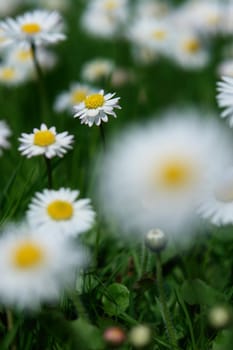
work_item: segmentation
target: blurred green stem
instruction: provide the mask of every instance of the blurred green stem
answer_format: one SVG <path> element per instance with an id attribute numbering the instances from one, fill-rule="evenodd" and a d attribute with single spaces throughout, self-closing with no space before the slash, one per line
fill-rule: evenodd
<path id="1" fill-rule="evenodd" d="M 103 147 L 104 151 L 106 150 L 106 141 L 104 128 L 102 122 L 99 127 L 100 129 L 100 134 Z"/>
<path id="2" fill-rule="evenodd" d="M 44 157 L 46 165 L 47 172 L 48 184 L 48 188 L 51 189 L 53 184 L 52 177 L 52 173 L 51 160 L 49 159 L 45 156 Z"/>
<path id="3" fill-rule="evenodd" d="M 156 266 L 157 278 L 157 282 L 160 300 L 162 306 L 164 321 L 167 328 L 167 330 L 170 342 L 172 349 L 178 349 L 174 328 L 172 324 L 171 317 L 166 301 L 165 293 L 164 292 L 163 281 L 162 266 L 161 257 L 160 253 L 157 253 Z"/>
<path id="4" fill-rule="evenodd" d="M 13 327 L 14 327 L 13 320 L 13 316 L 11 310 L 7 309 L 6 310 L 7 326 L 7 328 L 9 332 L 12 331 Z M 15 344 L 13 343 L 11 347 L 11 350 L 15 350 L 17 349 Z"/>

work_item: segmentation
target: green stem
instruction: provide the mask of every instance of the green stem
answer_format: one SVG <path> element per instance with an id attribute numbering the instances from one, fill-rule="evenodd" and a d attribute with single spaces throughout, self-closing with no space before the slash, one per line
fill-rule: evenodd
<path id="1" fill-rule="evenodd" d="M 163 286 L 163 281 L 162 266 L 160 252 L 159 254 L 158 252 L 156 261 L 157 281 L 158 289 L 163 312 L 164 321 L 167 328 L 167 330 L 172 349 L 176 349 L 178 348 L 174 328 L 172 324 L 171 316 L 166 302 L 166 299 Z"/>
<path id="2" fill-rule="evenodd" d="M 106 150 L 106 141 L 104 128 L 102 123 L 101 122 L 100 127 L 99 125 L 101 139 L 104 151 Z"/>
<path id="3" fill-rule="evenodd" d="M 48 188 L 51 189 L 53 187 L 52 174 L 51 160 L 49 159 L 45 156 L 44 157 L 46 165 L 47 172 L 48 184 Z"/>
<path id="4" fill-rule="evenodd" d="M 6 310 L 6 314 L 7 324 L 7 328 L 9 332 L 13 329 L 14 325 L 13 320 L 13 316 L 11 310 L 7 309 Z M 15 344 L 13 343 L 11 347 L 11 350 L 15 350 L 17 349 Z"/>

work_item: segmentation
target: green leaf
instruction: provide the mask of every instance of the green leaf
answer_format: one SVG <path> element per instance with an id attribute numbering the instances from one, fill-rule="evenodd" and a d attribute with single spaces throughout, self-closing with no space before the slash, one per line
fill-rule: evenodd
<path id="1" fill-rule="evenodd" d="M 230 350 L 232 349 L 233 339 L 233 334 L 232 330 L 225 330 L 223 331 L 222 331 L 218 334 L 213 343 L 213 345 L 212 350 Z"/>
<path id="2" fill-rule="evenodd" d="M 76 333 L 77 339 L 78 337 L 79 350 L 96 350 L 103 349 L 104 347 L 104 342 L 102 338 L 102 334 L 100 330 L 97 327 L 90 324 L 85 320 L 81 318 L 77 320 L 72 322 L 72 328 L 75 335 Z"/>
<path id="3" fill-rule="evenodd" d="M 225 299 L 224 295 L 219 292 L 212 287 L 208 285 L 203 281 L 199 279 L 194 279 L 196 280 L 189 281 L 185 281 L 181 289 L 181 293 L 185 302 L 191 305 L 196 305 L 194 304 L 202 305 L 206 305 L 211 306 L 216 304 L 216 303 L 225 301 Z"/>
<path id="4" fill-rule="evenodd" d="M 129 295 L 130 293 L 127 287 L 121 284 L 117 283 L 113 283 L 106 289 L 106 293 L 102 297 L 102 301 L 104 310 L 109 316 L 118 315 L 122 314 L 128 307 L 129 305 Z"/>

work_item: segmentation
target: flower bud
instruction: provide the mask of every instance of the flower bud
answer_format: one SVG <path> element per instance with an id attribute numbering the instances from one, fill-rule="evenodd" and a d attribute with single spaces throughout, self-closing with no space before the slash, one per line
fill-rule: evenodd
<path id="1" fill-rule="evenodd" d="M 112 345 L 117 346 L 121 345 L 125 340 L 126 338 L 125 332 L 119 327 L 114 326 L 107 328 L 104 332 L 103 337 L 106 342 Z"/>
<path id="2" fill-rule="evenodd" d="M 165 248 L 167 243 L 167 239 L 164 233 L 164 232 L 159 229 L 151 229 L 145 236 L 145 244 L 151 251 L 155 252 L 159 252 Z"/>
<path id="3" fill-rule="evenodd" d="M 212 327 L 216 329 L 223 329 L 229 326 L 232 321 L 232 313 L 228 306 L 217 305 L 219 306 L 215 306 L 210 310 L 209 315 L 209 322 Z"/>
<path id="4" fill-rule="evenodd" d="M 135 347 L 139 348 L 148 345 L 151 339 L 151 330 L 148 326 L 144 325 L 139 325 L 132 328 L 129 334 L 129 342 Z"/>

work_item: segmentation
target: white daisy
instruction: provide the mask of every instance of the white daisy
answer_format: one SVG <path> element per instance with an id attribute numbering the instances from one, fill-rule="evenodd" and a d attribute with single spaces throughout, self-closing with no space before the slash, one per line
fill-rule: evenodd
<path id="1" fill-rule="evenodd" d="M 14 64 L 10 62 L 3 62 L 0 66 L 0 84 L 8 86 L 12 86 L 19 85 L 27 81 L 29 76 L 29 71 L 26 69 L 21 67 L 20 65 Z"/>
<path id="2" fill-rule="evenodd" d="M 116 113 L 114 112 L 114 108 L 122 108 L 118 105 L 119 97 L 115 98 L 111 98 L 116 94 L 114 93 L 110 93 L 104 94 L 104 90 L 101 90 L 97 93 L 91 94 L 86 97 L 84 101 L 74 107 L 75 112 L 74 119 L 78 117 L 81 121 L 81 124 L 86 124 L 90 127 L 95 123 L 98 127 L 101 123 L 101 121 L 106 122 L 108 121 L 108 115 L 111 115 L 116 118 Z"/>
<path id="3" fill-rule="evenodd" d="M 231 128 L 232 126 L 233 128 L 233 78 L 229 77 L 223 76 L 222 81 L 217 83 L 217 90 L 219 93 L 217 96 L 218 105 L 223 109 L 222 114 L 221 112 L 221 117 L 226 118 L 228 118 L 229 123 Z"/>
<path id="4" fill-rule="evenodd" d="M 64 288 L 71 287 L 75 277 L 75 270 L 82 267 L 86 260 L 84 252 L 79 247 L 75 246 L 69 241 L 57 236 L 55 231 L 54 235 L 46 233 L 42 234 L 35 230 L 30 229 L 25 223 L 19 224 L 12 224 L 3 230 L 0 240 L 0 271 L 1 275 L 0 292 L 0 303 L 8 306 L 15 306 L 18 308 L 35 309 L 39 307 L 42 302 L 49 302 L 57 300 Z"/>
<path id="5" fill-rule="evenodd" d="M 6 122 L 1 120 L 0 123 L 0 157 L 2 154 L 2 149 L 6 149 L 10 147 L 10 145 L 7 139 L 11 135 L 11 131 Z"/>
<path id="6" fill-rule="evenodd" d="M 220 225 L 233 224 L 233 168 L 230 168 L 222 174 L 215 181 L 211 181 L 206 191 L 205 192 L 199 208 L 198 212 L 203 218 L 207 219 L 212 223 L 216 225 Z"/>
<path id="7" fill-rule="evenodd" d="M 36 45 L 56 43 L 57 41 L 64 40 L 65 36 L 62 32 L 62 21 L 60 15 L 55 11 L 51 12 L 44 10 L 35 10 L 16 17 L 16 19 L 8 18 L 4 21 L 0 22 L 0 28 L 6 38 L 6 44 L 15 43 L 22 43 L 27 44 L 32 42 Z"/>
<path id="8" fill-rule="evenodd" d="M 32 133 L 29 134 L 23 133 L 19 139 L 21 143 L 19 147 L 19 151 L 28 158 L 30 158 L 34 156 L 43 155 L 47 158 L 52 158 L 56 156 L 62 157 L 68 150 L 72 148 L 71 144 L 73 143 L 73 135 L 69 135 L 67 131 L 61 133 L 57 133 L 55 127 L 48 128 L 45 124 L 41 124 L 40 129 L 34 128 Z"/>
<path id="9" fill-rule="evenodd" d="M 148 231 L 152 227 L 159 227 L 168 234 L 181 235 L 181 239 L 192 233 L 193 223 L 197 222 L 196 208 L 208 181 L 216 176 L 219 167 L 231 163 L 231 143 L 228 137 L 217 122 L 212 122 L 209 117 L 206 121 L 201 120 L 195 111 L 175 111 L 169 113 L 167 117 L 159 123 L 152 123 L 143 128 L 126 131 L 123 137 L 118 136 L 116 141 L 112 148 L 110 147 L 101 164 L 99 182 L 100 202 L 107 216 L 113 218 L 115 217 L 124 228 L 131 230 L 132 234 L 141 234 Z M 220 145 L 218 139 L 222 140 Z M 214 157 L 209 156 L 214 153 Z"/>
<path id="10" fill-rule="evenodd" d="M 97 58 L 87 62 L 86 62 L 82 68 L 81 73 L 83 79 L 89 82 L 95 82 L 101 79 L 109 77 L 110 75 L 113 71 L 114 67 L 114 63 L 112 60 L 108 59 L 101 58 Z"/>
<path id="11" fill-rule="evenodd" d="M 69 188 L 62 188 L 58 190 L 49 190 L 45 189 L 42 193 L 37 193 L 29 206 L 29 208 L 27 215 L 29 222 L 32 226 L 37 228 L 41 231 L 49 232 L 51 231 L 57 234 L 61 233 L 63 235 L 72 236 L 76 236 L 80 233 L 88 230 L 93 226 L 95 214 L 90 205 L 90 199 L 76 199 L 79 195 L 79 191 L 70 190 Z"/>
<path id="12" fill-rule="evenodd" d="M 85 84 L 81 84 L 77 82 L 70 84 L 69 90 L 58 95 L 55 101 L 54 106 L 54 110 L 57 112 L 66 111 L 64 110 L 73 111 L 73 106 L 82 102 L 85 100 L 86 96 L 93 92 L 92 88 Z"/>

